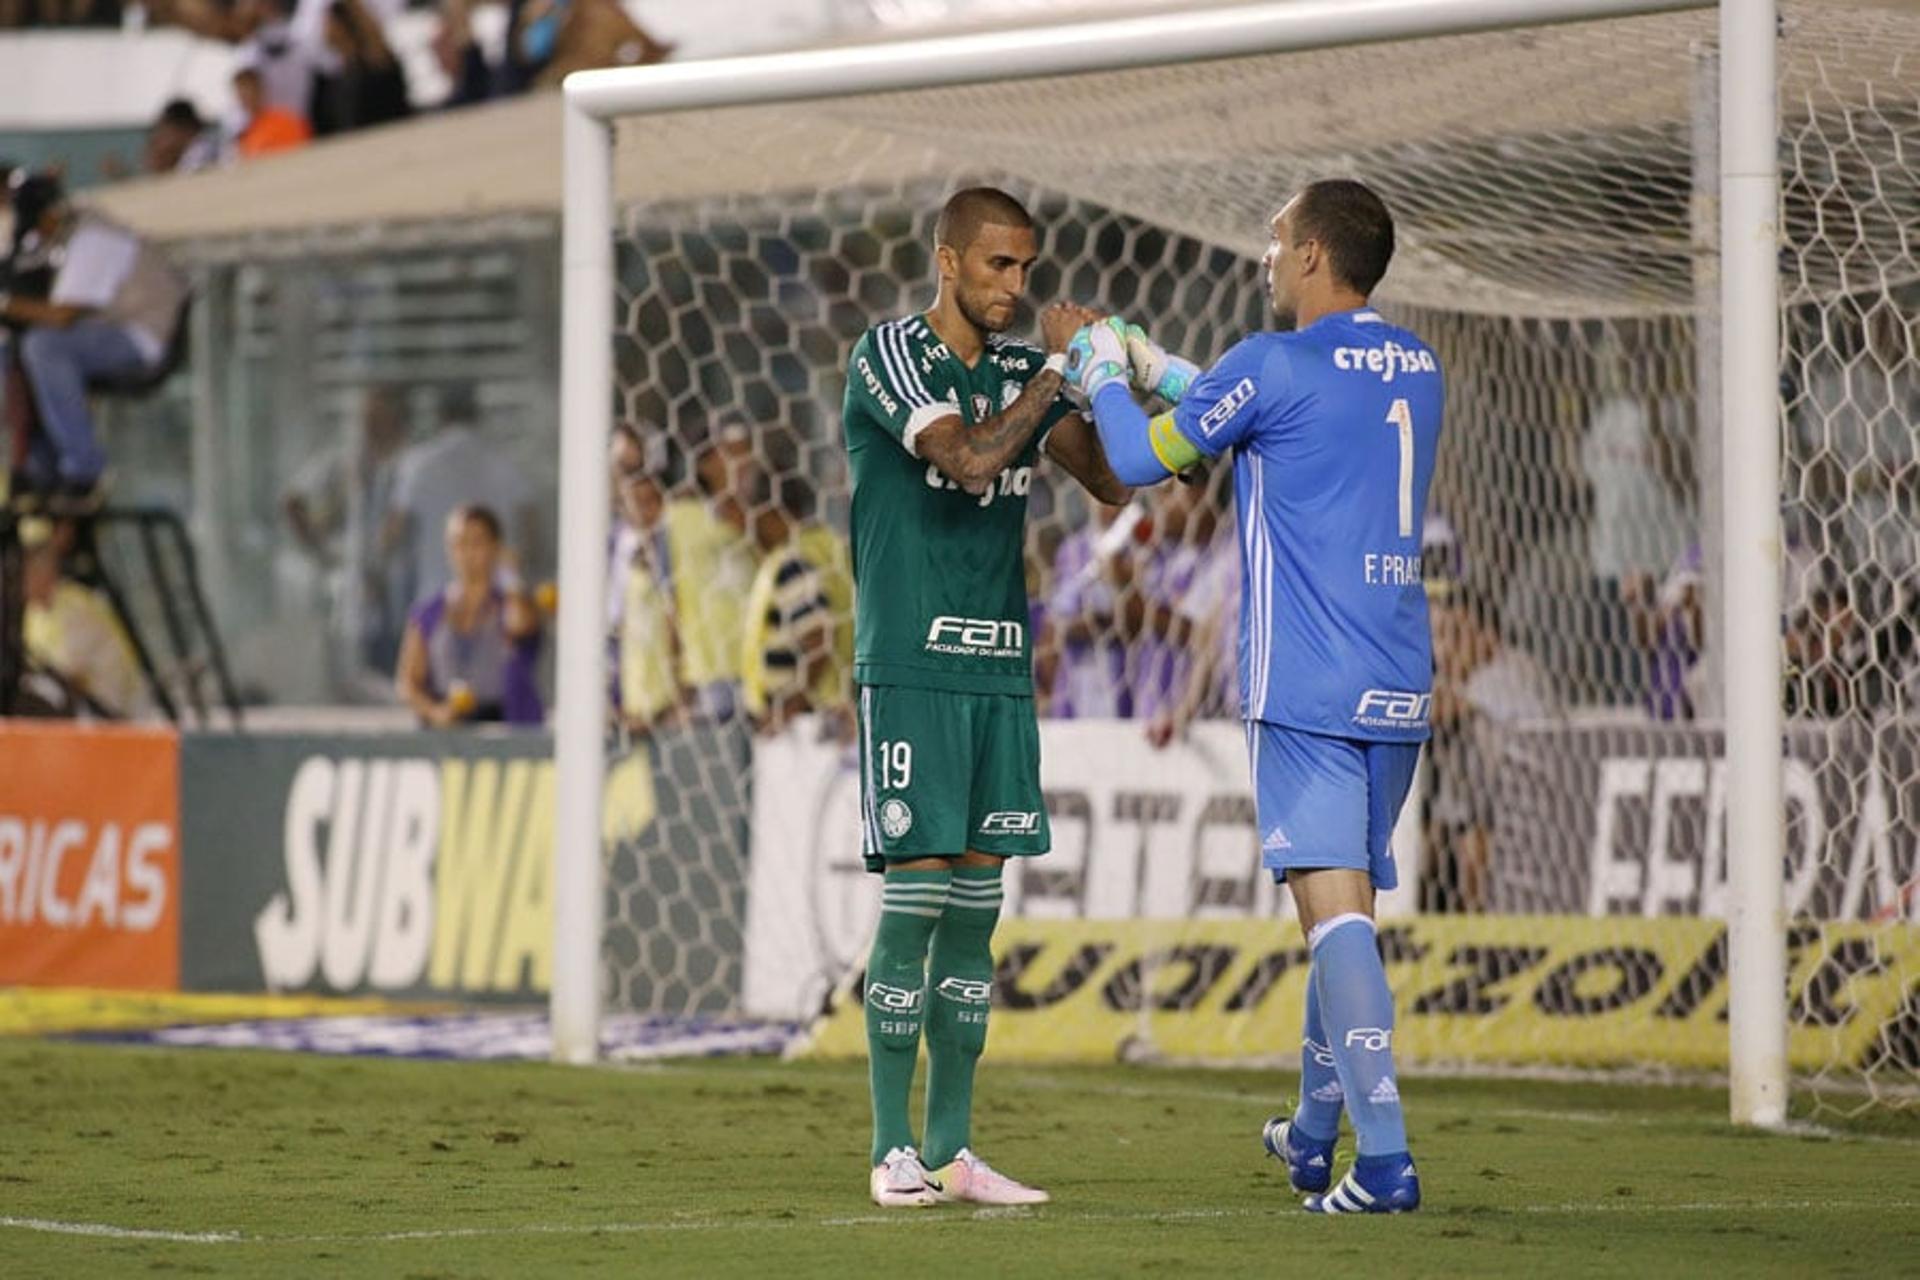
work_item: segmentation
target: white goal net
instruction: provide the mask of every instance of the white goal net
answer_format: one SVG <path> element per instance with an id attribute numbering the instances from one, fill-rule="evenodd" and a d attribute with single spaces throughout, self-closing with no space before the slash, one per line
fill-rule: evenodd
<path id="1" fill-rule="evenodd" d="M 1268 319 L 1259 260 L 1274 207 L 1306 179 L 1353 175 L 1379 189 L 1396 216 L 1400 250 L 1376 300 L 1443 356 L 1450 399 L 1423 558 L 1436 624 L 1435 740 L 1397 840 L 1407 885 L 1382 906 L 1405 1054 L 1424 1061 L 1712 1071 L 1726 1068 L 1726 789 L 1720 713 L 1714 13 L 1702 11 L 1179 66 L 622 120 L 616 127 L 617 414 L 639 428 L 665 481 L 681 719 L 643 734 L 664 782 L 650 835 L 609 864 L 605 952 L 607 997 L 621 1009 L 813 1020 L 820 1050 L 859 1048 L 856 984 L 878 895 L 860 867 L 853 755 L 831 715 L 761 732 L 736 706 L 757 503 L 845 534 L 847 486 L 839 422 L 847 352 L 866 326 L 931 304 L 931 220 L 950 189 L 994 181 L 1028 201 L 1042 230 L 1032 302 L 1064 298 L 1118 311 L 1203 364 Z M 1780 40 L 1783 519 L 1790 1063 L 1821 1104 L 1845 1109 L 1908 1097 L 1920 1079 L 1920 453 L 1920 13 L 1909 7 L 1786 3 Z M 1031 489 L 1028 558 L 1054 854 L 1018 868 L 1001 932 L 996 1056 L 1266 1059 L 1296 1048 L 1304 955 L 1283 901 L 1261 879 L 1229 662 L 1237 600 L 1230 497 L 1219 484 L 1157 490 L 1128 512 L 1100 512 L 1058 470 L 1041 469 Z"/>

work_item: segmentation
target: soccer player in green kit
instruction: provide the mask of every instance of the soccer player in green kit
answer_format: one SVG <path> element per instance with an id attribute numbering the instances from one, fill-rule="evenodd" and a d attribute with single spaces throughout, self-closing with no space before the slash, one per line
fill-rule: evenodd
<path id="1" fill-rule="evenodd" d="M 935 248 L 940 287 L 932 309 L 871 327 L 852 350 L 843 418 L 851 477 L 864 850 L 868 869 L 884 873 L 883 906 L 864 982 L 874 1126 L 870 1195 L 882 1207 L 917 1206 L 953 1200 L 996 1205 L 1045 1203 L 1048 1194 L 992 1170 L 970 1150 L 973 1075 L 985 1042 L 993 974 L 990 940 L 1000 911 L 1004 860 L 1047 852 L 1051 838 L 1041 789 L 1023 558 L 1025 513 L 1033 469 L 1043 451 L 1104 503 L 1124 503 L 1130 495 L 1108 466 L 1094 429 L 1063 396 L 1064 351 L 1074 332 L 1097 314 L 1058 302 L 1041 313 L 1046 352 L 1009 336 L 1037 256 L 1035 224 L 1020 202 L 996 188 L 969 188 L 950 197 L 936 225 Z M 923 1026 L 929 1055 L 925 1148 L 915 1142 L 907 1110 Z"/>

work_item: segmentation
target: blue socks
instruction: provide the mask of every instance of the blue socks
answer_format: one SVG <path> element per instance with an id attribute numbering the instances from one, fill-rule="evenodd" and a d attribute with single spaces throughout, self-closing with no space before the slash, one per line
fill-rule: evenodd
<path id="1" fill-rule="evenodd" d="M 1300 1098 L 1292 1123 L 1304 1138 L 1330 1143 L 1337 1139 L 1344 1097 L 1333 1054 L 1323 1027 L 1317 981 L 1318 965 L 1309 969 L 1306 995 L 1302 1045 Z"/>
<path id="2" fill-rule="evenodd" d="M 1345 914 L 1317 924 L 1310 935 L 1313 995 L 1309 997 L 1308 1024 L 1311 1028 L 1316 1001 L 1340 1087 L 1355 1128 L 1360 1158 L 1405 1154 L 1408 1145 L 1391 1048 L 1394 1019 L 1393 1001 L 1378 950 L 1373 922 L 1361 914 Z M 1324 1132 L 1309 1119 L 1308 1134 Z"/>

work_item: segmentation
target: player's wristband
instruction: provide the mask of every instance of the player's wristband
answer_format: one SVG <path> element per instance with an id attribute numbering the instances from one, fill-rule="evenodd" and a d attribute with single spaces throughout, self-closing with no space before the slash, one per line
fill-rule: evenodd
<path id="1" fill-rule="evenodd" d="M 1067 358 L 1065 352 L 1054 352 L 1048 356 L 1043 366 L 1043 371 L 1050 372 L 1064 379 L 1066 375 L 1066 368 Z"/>

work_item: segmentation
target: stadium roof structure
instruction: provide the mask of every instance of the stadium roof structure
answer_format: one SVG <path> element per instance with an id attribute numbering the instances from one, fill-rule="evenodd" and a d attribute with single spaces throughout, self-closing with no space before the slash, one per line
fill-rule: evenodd
<path id="1" fill-rule="evenodd" d="M 1275 194 L 1326 173 L 1366 173 L 1403 213 L 1406 265 L 1395 268 L 1394 300 L 1455 308 L 1577 315 L 1690 310 L 1694 300 L 1683 265 L 1694 252 L 1689 221 L 1691 125 L 1698 110 L 1698 50 L 1714 37 L 1711 8 L 1616 21 L 1601 31 L 1588 24 L 1225 59 L 1043 79 L 670 113 L 620 121 L 612 172 L 621 207 L 804 193 L 962 174 L 1025 180 L 1257 258 Z M 561 96 L 554 92 L 433 115 L 212 173 L 137 180 L 95 193 L 105 211 L 201 260 L 240 260 L 556 234 L 562 201 Z M 1894 276 L 1913 277 L 1900 208 L 1920 207 L 1910 165 L 1858 166 L 1853 151 L 1897 157 L 1909 145 L 1911 103 L 1874 101 L 1871 87 L 1904 83 L 1920 46 L 1920 0 L 1786 0 L 1780 98 L 1789 121 L 1813 111 L 1827 122 L 1793 144 L 1824 153 L 1842 138 L 1820 190 L 1788 190 L 1788 225 L 1834 216 L 1840 195 Z M 1847 263 L 1802 263 L 1803 285 L 1819 293 L 1844 287 Z M 1097 110 L 1109 145 L 1088 146 L 1084 117 Z M 709 75 L 725 64 L 667 64 L 659 73 Z"/>

